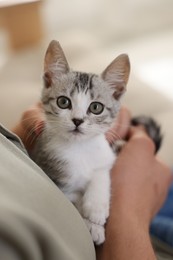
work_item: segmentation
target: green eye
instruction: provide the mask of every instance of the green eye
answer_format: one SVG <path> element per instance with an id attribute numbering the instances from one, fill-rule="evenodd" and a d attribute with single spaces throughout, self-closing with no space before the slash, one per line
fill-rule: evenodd
<path id="1" fill-rule="evenodd" d="M 98 115 L 102 113 L 104 109 L 104 105 L 102 103 L 98 102 L 92 102 L 89 107 L 89 112 L 93 113 L 94 114 Z"/>
<path id="2" fill-rule="evenodd" d="M 70 99 L 64 96 L 59 96 L 61 97 L 58 97 L 57 101 L 57 105 L 62 109 L 71 109 L 71 103 Z"/>

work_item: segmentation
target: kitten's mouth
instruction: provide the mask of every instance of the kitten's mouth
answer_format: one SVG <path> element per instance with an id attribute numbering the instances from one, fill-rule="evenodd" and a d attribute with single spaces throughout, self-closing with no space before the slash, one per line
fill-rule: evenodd
<path id="1" fill-rule="evenodd" d="M 76 127 L 76 128 L 70 131 L 72 133 L 76 135 L 79 134 L 83 134 L 83 133 L 80 129 Z"/>

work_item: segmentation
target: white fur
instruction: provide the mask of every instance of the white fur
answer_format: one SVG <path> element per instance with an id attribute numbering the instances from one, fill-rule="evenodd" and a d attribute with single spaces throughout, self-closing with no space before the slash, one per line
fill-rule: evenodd
<path id="1" fill-rule="evenodd" d="M 64 160 L 68 162 L 66 171 L 68 175 L 68 189 L 61 189 L 69 199 L 75 204 L 82 216 L 83 216 L 90 231 L 93 239 L 96 244 L 100 244 L 104 241 L 105 237 L 104 232 L 104 225 L 109 214 L 110 193 L 110 171 L 112 167 L 115 160 L 115 155 L 109 145 L 103 133 L 92 138 L 78 141 L 73 141 L 71 142 L 63 141 L 61 137 L 59 141 L 56 135 L 56 142 L 52 138 L 49 145 L 54 154 L 58 154 L 59 160 Z M 59 144 L 57 147 L 57 141 Z"/>
<path id="2" fill-rule="evenodd" d="M 47 123 L 44 135 L 51 137 L 52 138 L 46 138 L 48 141 L 46 149 L 56 161 L 56 157 L 57 155 L 59 160 L 67 162 L 67 166 L 63 166 L 63 172 L 65 172 L 66 184 L 68 184 L 61 188 L 61 189 L 71 202 L 73 202 L 83 217 L 91 233 L 93 240 L 96 244 L 101 244 L 105 240 L 104 225 L 109 214 L 110 193 L 110 171 L 115 160 L 115 155 L 112 150 L 107 141 L 104 134 L 109 127 L 109 125 L 100 124 L 95 123 L 94 119 L 98 115 L 92 115 L 87 116 L 87 110 L 91 102 L 89 93 L 85 94 L 84 92 L 75 92 L 71 99 L 73 110 L 65 109 L 63 110 L 57 107 L 56 100 L 51 101 L 48 107 L 50 110 L 50 104 L 54 112 L 59 112 L 58 118 L 48 114 L 47 119 Z M 72 120 L 74 118 L 81 118 L 85 120 L 78 128 L 82 133 L 74 133 L 75 126 Z M 105 91 L 101 96 L 101 83 L 99 87 L 100 98 L 106 99 L 106 94 L 109 90 Z M 110 93 L 110 97 L 107 103 L 115 102 Z M 107 115 L 107 110 L 105 109 L 102 114 Z M 118 111 L 118 106 L 116 110 Z"/>

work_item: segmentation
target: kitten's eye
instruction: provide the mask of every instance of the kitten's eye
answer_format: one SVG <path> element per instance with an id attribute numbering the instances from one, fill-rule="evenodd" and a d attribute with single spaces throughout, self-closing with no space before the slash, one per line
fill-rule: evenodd
<path id="1" fill-rule="evenodd" d="M 71 109 L 71 103 L 70 99 L 64 96 L 59 96 L 61 97 L 58 97 L 57 101 L 57 105 L 62 109 Z"/>
<path id="2" fill-rule="evenodd" d="M 89 107 L 89 112 L 93 113 L 94 114 L 98 115 L 102 113 L 104 109 L 104 105 L 102 103 L 98 102 L 92 102 Z"/>

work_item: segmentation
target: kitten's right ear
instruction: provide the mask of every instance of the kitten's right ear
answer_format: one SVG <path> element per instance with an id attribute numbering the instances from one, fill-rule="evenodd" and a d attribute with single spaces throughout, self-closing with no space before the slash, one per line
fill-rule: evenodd
<path id="1" fill-rule="evenodd" d="M 47 88 L 51 86 L 52 82 L 54 82 L 60 75 L 65 74 L 69 72 L 69 66 L 63 51 L 58 41 L 52 40 L 49 45 L 46 52 L 44 62 L 44 77 L 45 85 Z"/>

